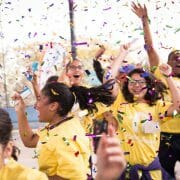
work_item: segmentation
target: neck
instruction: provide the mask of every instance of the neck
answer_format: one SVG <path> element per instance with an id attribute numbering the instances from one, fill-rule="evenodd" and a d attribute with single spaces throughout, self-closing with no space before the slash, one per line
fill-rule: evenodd
<path id="1" fill-rule="evenodd" d="M 147 101 L 145 99 L 136 97 L 134 100 L 135 102 L 142 103 L 146 103 Z"/>
<path id="2" fill-rule="evenodd" d="M 50 121 L 49 125 L 51 125 L 49 126 L 54 125 L 61 121 L 65 119 L 67 117 L 56 116 Z"/>

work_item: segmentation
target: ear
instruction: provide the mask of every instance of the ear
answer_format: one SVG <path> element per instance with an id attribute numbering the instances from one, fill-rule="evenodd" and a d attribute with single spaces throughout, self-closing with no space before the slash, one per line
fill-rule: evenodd
<path id="1" fill-rule="evenodd" d="M 13 141 L 9 141 L 5 148 L 4 147 L 4 151 L 3 155 L 4 153 L 4 158 L 10 158 L 12 154 L 13 146 L 14 145 Z"/>
<path id="2" fill-rule="evenodd" d="M 52 103 L 51 103 L 49 108 L 51 112 L 52 111 L 57 111 L 57 108 L 58 110 L 60 105 L 58 104 L 60 103 L 54 102 Z"/>

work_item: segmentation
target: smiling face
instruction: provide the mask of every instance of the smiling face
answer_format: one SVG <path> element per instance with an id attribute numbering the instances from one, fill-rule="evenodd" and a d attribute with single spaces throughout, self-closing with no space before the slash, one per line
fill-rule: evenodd
<path id="1" fill-rule="evenodd" d="M 36 107 L 37 112 L 38 110 L 38 117 L 40 122 L 48 122 L 52 119 L 54 112 L 52 111 L 51 110 L 52 103 L 49 103 L 49 100 L 47 96 L 46 96 L 41 92 L 37 100 Z"/>
<path id="2" fill-rule="evenodd" d="M 180 77 L 180 51 L 177 50 L 177 51 L 172 52 L 169 56 L 168 63 L 172 68 L 172 72 L 174 76 L 179 77 Z"/>
<path id="3" fill-rule="evenodd" d="M 136 98 L 136 100 L 141 100 L 139 101 L 143 100 L 145 95 L 146 95 L 147 91 L 146 84 L 146 80 L 137 73 L 136 73 L 131 76 L 131 80 L 128 80 L 128 89 L 131 94 L 133 94 L 134 98 Z"/>
<path id="4" fill-rule="evenodd" d="M 66 74 L 69 78 L 72 85 L 81 85 L 83 76 L 84 74 L 83 66 L 81 62 L 79 60 L 75 60 L 71 62 L 67 68 L 67 70 Z"/>

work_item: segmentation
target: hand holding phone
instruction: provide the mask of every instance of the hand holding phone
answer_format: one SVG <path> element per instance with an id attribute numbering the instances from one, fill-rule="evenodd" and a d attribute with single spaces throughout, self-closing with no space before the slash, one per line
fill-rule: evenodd
<path id="1" fill-rule="evenodd" d="M 23 98 L 21 99 L 26 99 L 31 93 L 31 91 L 29 87 L 25 86 L 21 92 L 18 94 Z M 17 105 L 18 103 L 18 99 L 17 101 L 15 97 L 14 101 L 14 105 Z"/>
<path id="2" fill-rule="evenodd" d="M 94 152 L 96 153 L 100 138 L 99 136 L 98 138 L 98 134 L 99 135 L 103 133 L 106 133 L 107 135 L 108 127 L 108 121 L 107 121 L 104 119 L 99 119 L 101 120 L 97 119 L 94 119 L 93 122 L 93 134 L 96 135 L 97 135 L 97 137 L 94 137 L 93 140 Z"/>

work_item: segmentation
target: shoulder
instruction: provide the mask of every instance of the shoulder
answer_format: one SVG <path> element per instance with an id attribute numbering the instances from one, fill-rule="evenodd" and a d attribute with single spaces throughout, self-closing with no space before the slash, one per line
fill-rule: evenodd
<path id="1" fill-rule="evenodd" d="M 32 179 L 32 176 L 34 180 L 48 180 L 47 176 L 43 173 L 37 170 L 26 167 L 20 164 L 12 159 L 11 158 L 3 169 L 1 169 L 0 174 L 2 173 L 3 180 L 4 179 L 13 179 L 15 176 L 17 180 L 22 180 L 20 179 L 28 180 Z"/>

